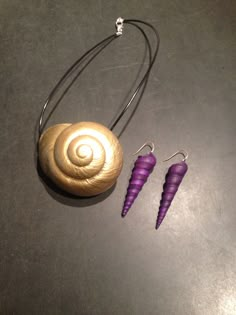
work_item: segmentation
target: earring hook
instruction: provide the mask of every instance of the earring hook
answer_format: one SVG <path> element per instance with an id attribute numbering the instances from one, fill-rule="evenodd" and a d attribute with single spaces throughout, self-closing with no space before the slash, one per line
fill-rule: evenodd
<path id="1" fill-rule="evenodd" d="M 186 161 L 188 157 L 188 153 L 184 150 L 180 150 L 176 152 L 175 153 L 165 160 L 162 162 L 165 162 L 169 160 L 175 156 L 179 154 L 180 154 L 184 157 L 182 161 Z"/>
<path id="2" fill-rule="evenodd" d="M 155 146 L 153 142 L 147 142 L 143 144 L 133 155 L 135 155 L 139 153 L 143 148 L 147 146 L 151 149 L 150 153 L 153 153 L 155 149 Z"/>

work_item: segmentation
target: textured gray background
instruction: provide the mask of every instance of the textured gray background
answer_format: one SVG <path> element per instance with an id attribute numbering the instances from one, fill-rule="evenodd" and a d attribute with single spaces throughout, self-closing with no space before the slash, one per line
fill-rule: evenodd
<path id="1" fill-rule="evenodd" d="M 227 0 L 166 0 L 92 1 L 0 0 L 0 79 L 1 128 L 0 143 L 1 192 L 0 243 L 0 314 L 32 315 L 37 314 L 126 315 L 130 314 L 169 315 L 236 315 L 236 271 L 235 146 L 236 124 L 235 85 L 235 30 L 236 2 Z M 153 23 L 159 31 L 161 39 L 160 51 L 145 95 L 135 116 L 120 139 L 125 153 L 124 168 L 115 188 L 111 193 L 91 200 L 78 200 L 62 196 L 45 187 L 39 178 L 34 163 L 34 129 L 41 107 L 51 88 L 72 62 L 90 47 L 114 31 L 114 21 L 119 16 L 144 19 Z M 123 37 L 116 41 L 96 59 L 58 108 L 50 123 L 92 120 L 108 124 L 121 104 L 136 76 L 144 54 L 144 46 L 139 33 L 127 26 Z M 126 218 L 121 220 L 120 213 L 133 160 L 132 153 L 147 140 L 154 140 L 159 164 Z M 185 148 L 189 153 L 189 171 L 160 230 L 155 232 L 154 226 L 165 172 L 170 164 L 160 162 L 179 148 Z"/>

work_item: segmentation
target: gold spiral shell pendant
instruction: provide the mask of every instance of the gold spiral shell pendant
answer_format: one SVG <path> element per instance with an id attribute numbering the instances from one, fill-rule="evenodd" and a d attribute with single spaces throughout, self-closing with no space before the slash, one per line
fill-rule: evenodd
<path id="1" fill-rule="evenodd" d="M 106 127 L 98 123 L 92 122 L 81 122 L 73 124 L 57 124 L 47 129 L 40 138 L 39 145 L 39 160 L 41 167 L 46 175 L 56 184 L 64 190 L 75 195 L 82 196 L 93 196 L 104 192 L 114 185 L 121 171 L 123 163 L 123 155 L 122 148 L 116 136 Z"/>

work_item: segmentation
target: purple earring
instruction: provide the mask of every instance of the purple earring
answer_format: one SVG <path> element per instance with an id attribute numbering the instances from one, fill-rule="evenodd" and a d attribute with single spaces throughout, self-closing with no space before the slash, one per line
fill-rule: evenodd
<path id="1" fill-rule="evenodd" d="M 125 199 L 122 211 L 122 217 L 125 217 L 138 195 L 142 188 L 146 182 L 150 174 L 153 170 L 156 164 L 156 158 L 153 153 L 154 151 L 154 144 L 151 142 L 147 142 L 133 155 L 135 155 L 140 152 L 143 148 L 147 146 L 150 147 L 151 151 L 147 154 L 142 156 L 138 156 L 138 157 L 135 162 L 129 182 Z"/>
<path id="2" fill-rule="evenodd" d="M 188 169 L 188 167 L 186 163 L 185 162 L 188 157 L 188 153 L 183 150 L 181 150 L 175 153 L 165 161 L 167 161 L 179 154 L 183 154 L 184 158 L 181 162 L 171 165 L 167 172 L 165 182 L 163 188 L 162 198 L 160 204 L 159 210 L 156 223 L 156 229 L 158 229 L 166 215 L 168 210 L 175 195 Z"/>

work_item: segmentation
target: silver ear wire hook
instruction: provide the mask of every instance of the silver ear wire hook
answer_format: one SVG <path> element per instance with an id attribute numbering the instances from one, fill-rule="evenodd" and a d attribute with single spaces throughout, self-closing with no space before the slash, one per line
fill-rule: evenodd
<path id="1" fill-rule="evenodd" d="M 188 157 L 188 153 L 184 150 L 180 150 L 176 152 L 175 153 L 165 160 L 162 162 L 165 162 L 169 160 L 175 156 L 179 154 L 180 154 L 185 158 L 181 161 L 186 161 L 186 160 Z"/>
<path id="2" fill-rule="evenodd" d="M 152 142 L 147 142 L 143 144 L 133 155 L 135 155 L 139 153 L 143 148 L 147 146 L 151 149 L 150 153 L 153 153 L 155 149 L 154 143 Z"/>
<path id="3" fill-rule="evenodd" d="M 116 35 L 118 36 L 122 35 L 123 31 L 124 23 L 124 19 L 120 17 L 118 19 L 117 17 L 116 24 L 116 31 L 117 29 Z"/>

